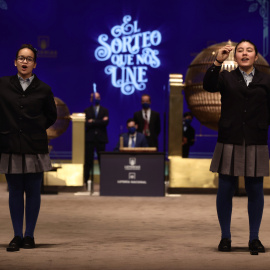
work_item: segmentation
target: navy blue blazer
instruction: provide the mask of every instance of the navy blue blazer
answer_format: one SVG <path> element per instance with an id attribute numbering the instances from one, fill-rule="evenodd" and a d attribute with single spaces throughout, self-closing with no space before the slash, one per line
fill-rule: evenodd
<path id="1" fill-rule="evenodd" d="M 145 135 L 141 133 L 137 132 L 136 133 L 136 140 L 135 147 L 148 147 L 148 145 Z M 122 133 L 124 143 L 124 147 L 128 147 L 129 135 L 128 133 L 124 133 L 123 135 Z M 119 141 L 118 143 L 114 150 L 119 150 Z"/>

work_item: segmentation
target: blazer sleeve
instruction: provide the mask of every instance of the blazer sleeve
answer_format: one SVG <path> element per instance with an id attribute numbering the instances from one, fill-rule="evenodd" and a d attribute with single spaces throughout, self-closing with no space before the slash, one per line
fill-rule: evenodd
<path id="1" fill-rule="evenodd" d="M 124 133 L 120 135 L 118 141 L 118 142 L 115 148 L 114 147 L 114 151 L 119 151 L 120 145 L 120 136 L 124 137 L 123 138 L 123 145 L 124 147 L 128 147 L 128 140 L 129 138 L 127 134 L 125 133 Z"/>
<path id="2" fill-rule="evenodd" d="M 133 118 L 136 124 L 138 124 L 138 113 L 136 111 L 133 116 Z"/>
<path id="3" fill-rule="evenodd" d="M 216 66 L 213 64 L 206 72 L 206 73 L 203 80 L 203 89 L 209 92 L 219 92 L 220 90 L 220 78 L 219 73 L 220 75 L 221 66 Z"/>
<path id="4" fill-rule="evenodd" d="M 144 125 L 144 121 L 142 116 L 142 112 L 140 111 L 136 112 L 135 112 L 133 116 L 133 118 L 135 122 L 138 126 L 138 127 L 137 131 L 142 132 L 143 130 Z"/>
<path id="5" fill-rule="evenodd" d="M 57 118 L 57 110 L 53 94 L 50 89 L 50 91 L 46 99 L 45 104 L 45 115 L 47 119 L 46 124 L 46 129 L 47 129 L 56 122 Z"/>

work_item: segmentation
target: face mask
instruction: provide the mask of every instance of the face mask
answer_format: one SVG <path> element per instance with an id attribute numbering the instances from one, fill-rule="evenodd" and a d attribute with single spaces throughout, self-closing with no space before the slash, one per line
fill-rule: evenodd
<path id="1" fill-rule="evenodd" d="M 128 130 L 129 135 L 130 134 L 134 134 L 136 131 L 136 127 L 129 127 Z"/>
<path id="2" fill-rule="evenodd" d="M 188 126 L 189 125 L 191 124 L 191 119 L 185 119 L 184 122 L 184 124 Z"/>
<path id="3" fill-rule="evenodd" d="M 94 101 L 94 105 L 99 105 L 100 103 L 100 99 L 95 99 Z"/>
<path id="4" fill-rule="evenodd" d="M 147 109 L 150 108 L 150 104 L 148 103 L 142 103 L 142 107 L 143 109 Z"/>

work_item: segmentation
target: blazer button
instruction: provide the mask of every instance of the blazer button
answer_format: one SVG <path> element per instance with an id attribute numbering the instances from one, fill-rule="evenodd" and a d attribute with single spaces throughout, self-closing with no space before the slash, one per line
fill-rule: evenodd
<path id="1" fill-rule="evenodd" d="M 21 105 L 20 108 L 23 109 L 23 105 Z"/>
<path id="2" fill-rule="evenodd" d="M 245 125 L 245 122 L 243 122 L 243 125 Z"/>
<path id="3" fill-rule="evenodd" d="M 20 135 L 23 131 L 21 130 L 19 130 Z"/>

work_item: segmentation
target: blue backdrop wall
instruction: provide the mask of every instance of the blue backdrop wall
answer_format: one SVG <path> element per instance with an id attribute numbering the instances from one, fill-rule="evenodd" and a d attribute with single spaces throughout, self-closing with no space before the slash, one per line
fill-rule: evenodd
<path id="1" fill-rule="evenodd" d="M 39 78 L 51 86 L 55 96 L 63 100 L 71 112 L 81 112 L 90 105 L 89 97 L 93 89 L 93 83 L 97 84 L 97 91 L 101 93 L 102 105 L 108 108 L 110 121 L 108 128 L 109 138 L 108 150 L 112 150 L 117 143 L 121 127 L 125 132 L 125 121 L 141 108 L 139 99 L 144 92 L 152 96 L 152 109 L 160 112 L 162 124 L 168 109 L 168 77 L 170 73 L 182 73 L 184 77 L 190 63 L 200 51 L 212 44 L 229 40 L 238 41 L 243 38 L 250 39 L 256 43 L 260 52 L 269 61 L 268 46 L 269 0 L 204 0 L 135 0 L 100 0 L 94 1 L 76 0 L 46 0 L 42 1 L 0 0 L 0 24 L 1 38 L 0 43 L 1 57 L 0 76 L 15 75 L 14 59 L 15 53 L 22 43 L 32 43 L 39 51 L 38 65 L 35 72 Z M 195 118 L 193 124 L 199 137 L 191 150 L 193 156 L 213 152 L 216 139 L 216 132 L 201 126 Z M 54 149 L 54 157 L 71 157 L 71 152 L 71 126 L 61 137 L 50 141 Z M 125 89 L 118 86 L 128 75 L 130 82 Z M 163 126 L 160 138 L 160 150 L 164 150 L 163 139 L 165 130 Z M 127 28 L 116 27 L 123 25 L 125 19 Z M 184 110 L 189 110 L 185 103 Z"/>

